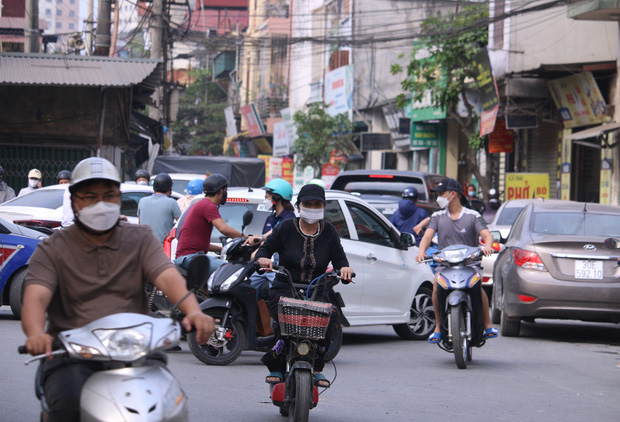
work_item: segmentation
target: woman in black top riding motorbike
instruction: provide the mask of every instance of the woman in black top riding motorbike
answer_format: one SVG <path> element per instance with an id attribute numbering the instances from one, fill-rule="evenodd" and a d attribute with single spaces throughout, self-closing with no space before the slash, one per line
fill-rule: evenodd
<path id="1" fill-rule="evenodd" d="M 296 204 L 300 217 L 281 222 L 261 246 L 255 255 L 261 268 L 272 269 L 271 255 L 278 252 L 280 265 L 287 269 L 296 283 L 310 284 L 313 280 L 326 272 L 328 264 L 331 262 L 334 268 L 339 270 L 342 280 L 351 280 L 353 273 L 343 249 L 337 232 L 332 224 L 324 220 L 325 190 L 318 185 L 310 184 L 302 187 L 298 195 Z M 276 321 L 278 320 L 278 302 L 281 296 L 291 297 L 290 285 L 284 275 L 278 274 L 270 290 L 269 309 L 271 317 Z M 271 372 L 266 379 L 267 383 L 283 382 L 286 363 L 284 354 L 270 351 L 261 359 Z M 331 384 L 321 373 L 324 366 L 324 357 L 322 353 L 315 362 L 315 385 L 326 388 Z M 324 343 L 328 344 L 329 339 L 326 338 Z"/>

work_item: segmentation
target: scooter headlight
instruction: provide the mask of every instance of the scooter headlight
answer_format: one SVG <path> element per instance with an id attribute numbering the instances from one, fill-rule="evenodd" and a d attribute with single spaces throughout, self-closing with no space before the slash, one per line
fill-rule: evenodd
<path id="1" fill-rule="evenodd" d="M 184 405 L 185 399 L 186 399 L 185 394 L 178 383 L 172 382 L 170 386 L 163 399 L 163 413 L 167 418 L 173 415 L 178 412 L 180 407 Z"/>
<path id="2" fill-rule="evenodd" d="M 131 361 L 136 360 L 146 355 L 150 352 L 150 348 L 152 332 L 152 324 L 146 323 L 138 326 L 120 329 L 104 329 L 94 330 L 93 333 L 101 342 L 107 350 L 108 354 L 112 360 L 122 360 Z"/>
<path id="3" fill-rule="evenodd" d="M 244 269 L 245 268 L 241 268 L 228 277 L 225 281 L 220 284 L 219 291 L 222 292 L 226 292 L 231 286 L 239 277 L 243 271 Z"/>
<path id="4" fill-rule="evenodd" d="M 445 254 L 446 260 L 450 263 L 457 263 L 461 262 L 465 259 L 465 255 L 467 251 L 467 249 L 455 249 L 457 250 L 453 250 L 443 251 L 444 256 Z"/>
<path id="5" fill-rule="evenodd" d="M 297 353 L 302 356 L 303 356 L 307 355 L 310 351 L 310 347 L 308 343 L 303 342 L 299 344 L 297 348 Z"/>

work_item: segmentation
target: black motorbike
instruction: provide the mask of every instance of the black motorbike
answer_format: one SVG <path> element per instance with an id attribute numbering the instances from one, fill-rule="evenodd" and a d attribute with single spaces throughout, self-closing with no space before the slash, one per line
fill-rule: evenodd
<path id="1" fill-rule="evenodd" d="M 200 303 L 202 311 L 216 319 L 216 330 L 206 345 L 198 345 L 193 334 L 187 334 L 188 346 L 194 355 L 202 362 L 209 365 L 227 365 L 235 361 L 243 350 L 268 351 L 275 345 L 276 341 L 268 314 L 268 303 L 257 300 L 256 289 L 250 285 L 250 277 L 258 268 L 256 262 L 250 259 L 255 246 L 244 244 L 246 238 L 225 240 L 221 255 L 228 261 L 212 274 L 207 283 L 208 297 Z M 328 327 L 332 341 L 327 345 L 325 360 L 329 361 L 337 355 L 342 344 L 342 325 L 350 326 L 340 309 L 345 305 L 339 293 L 332 291 L 330 299 L 333 304 L 333 312 L 337 313 Z M 269 330 L 264 329 L 258 330 L 266 326 Z"/>
<path id="2" fill-rule="evenodd" d="M 328 337 L 327 332 L 332 315 L 332 304 L 316 301 L 319 295 L 323 295 L 327 292 L 333 292 L 333 287 L 341 280 L 338 271 L 332 271 L 321 276 L 308 285 L 294 283 L 290 274 L 284 267 L 274 266 L 274 271 L 280 274 L 284 274 L 289 282 L 293 298 L 281 297 L 278 306 L 278 314 L 280 333 L 282 337 L 282 353 L 286 353 L 286 371 L 284 375 L 284 381 L 271 386 L 271 396 L 273 404 L 279 407 L 282 416 L 289 416 L 290 421 L 299 422 L 307 421 L 309 417 L 309 410 L 317 406 L 319 399 L 318 389 L 314 384 L 313 370 L 315 361 L 321 352 L 321 340 Z M 327 295 L 333 299 L 333 295 Z"/>

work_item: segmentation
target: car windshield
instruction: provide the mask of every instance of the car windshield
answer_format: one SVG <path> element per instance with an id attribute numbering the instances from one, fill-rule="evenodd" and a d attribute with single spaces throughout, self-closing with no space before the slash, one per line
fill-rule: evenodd
<path id="1" fill-rule="evenodd" d="M 388 195 L 400 198 L 404 189 L 411 186 L 415 187 L 418 191 L 418 199 L 422 201 L 427 201 L 424 186 L 417 178 L 418 182 L 399 182 L 378 180 L 371 182 L 350 182 L 346 184 L 343 190 L 347 192 L 355 192 L 364 195 L 364 194 L 373 195 Z"/>
<path id="2" fill-rule="evenodd" d="M 52 209 L 57 209 L 63 206 L 63 199 L 64 189 L 47 189 L 45 190 L 38 190 L 16 198 L 2 205 L 6 206 L 33 207 Z"/>
<path id="3" fill-rule="evenodd" d="M 219 213 L 226 224 L 241 232 L 244 213 L 249 210 L 253 212 L 253 219 L 250 225 L 244 230 L 244 234 L 249 235 L 255 235 L 262 234 L 264 223 L 271 213 L 272 212 L 267 211 L 261 206 L 259 211 L 259 204 L 229 202 L 219 208 Z M 211 239 L 211 243 L 220 243 L 219 237 L 223 235 L 214 226 L 213 229 Z"/>
<path id="4" fill-rule="evenodd" d="M 173 179 L 173 185 L 172 190 L 177 193 L 181 195 L 185 195 L 187 186 L 190 180 Z"/>
<path id="5" fill-rule="evenodd" d="M 532 223 L 532 232 L 546 234 L 569 235 L 603 237 L 609 237 L 620 236 L 620 215 L 583 213 L 576 213 L 547 212 L 543 213 L 534 213 Z"/>
<path id="6" fill-rule="evenodd" d="M 495 224 L 503 226 L 512 226 L 512 225 L 523 208 L 524 207 L 505 207 L 502 211 L 498 216 L 497 220 Z"/>

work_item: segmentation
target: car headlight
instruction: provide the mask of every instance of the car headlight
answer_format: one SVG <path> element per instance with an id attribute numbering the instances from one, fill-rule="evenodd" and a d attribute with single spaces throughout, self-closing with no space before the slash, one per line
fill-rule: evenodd
<path id="1" fill-rule="evenodd" d="M 243 272 L 244 268 L 241 268 L 238 270 L 230 276 L 223 282 L 220 284 L 219 291 L 222 292 L 226 292 L 231 286 L 239 277 L 242 272 Z"/>
<path id="2" fill-rule="evenodd" d="M 127 360 L 129 361 L 136 360 L 146 355 L 150 352 L 150 347 L 152 332 L 152 326 L 149 322 L 141 325 L 133 327 L 121 329 L 101 329 L 93 331 L 93 334 L 99 339 L 106 349 L 111 359 L 116 360 Z"/>
<path id="3" fill-rule="evenodd" d="M 465 254 L 467 251 L 467 249 L 459 249 L 455 250 L 443 251 L 444 256 L 445 254 L 446 260 L 450 263 L 455 263 L 462 262 L 465 258 Z"/>

